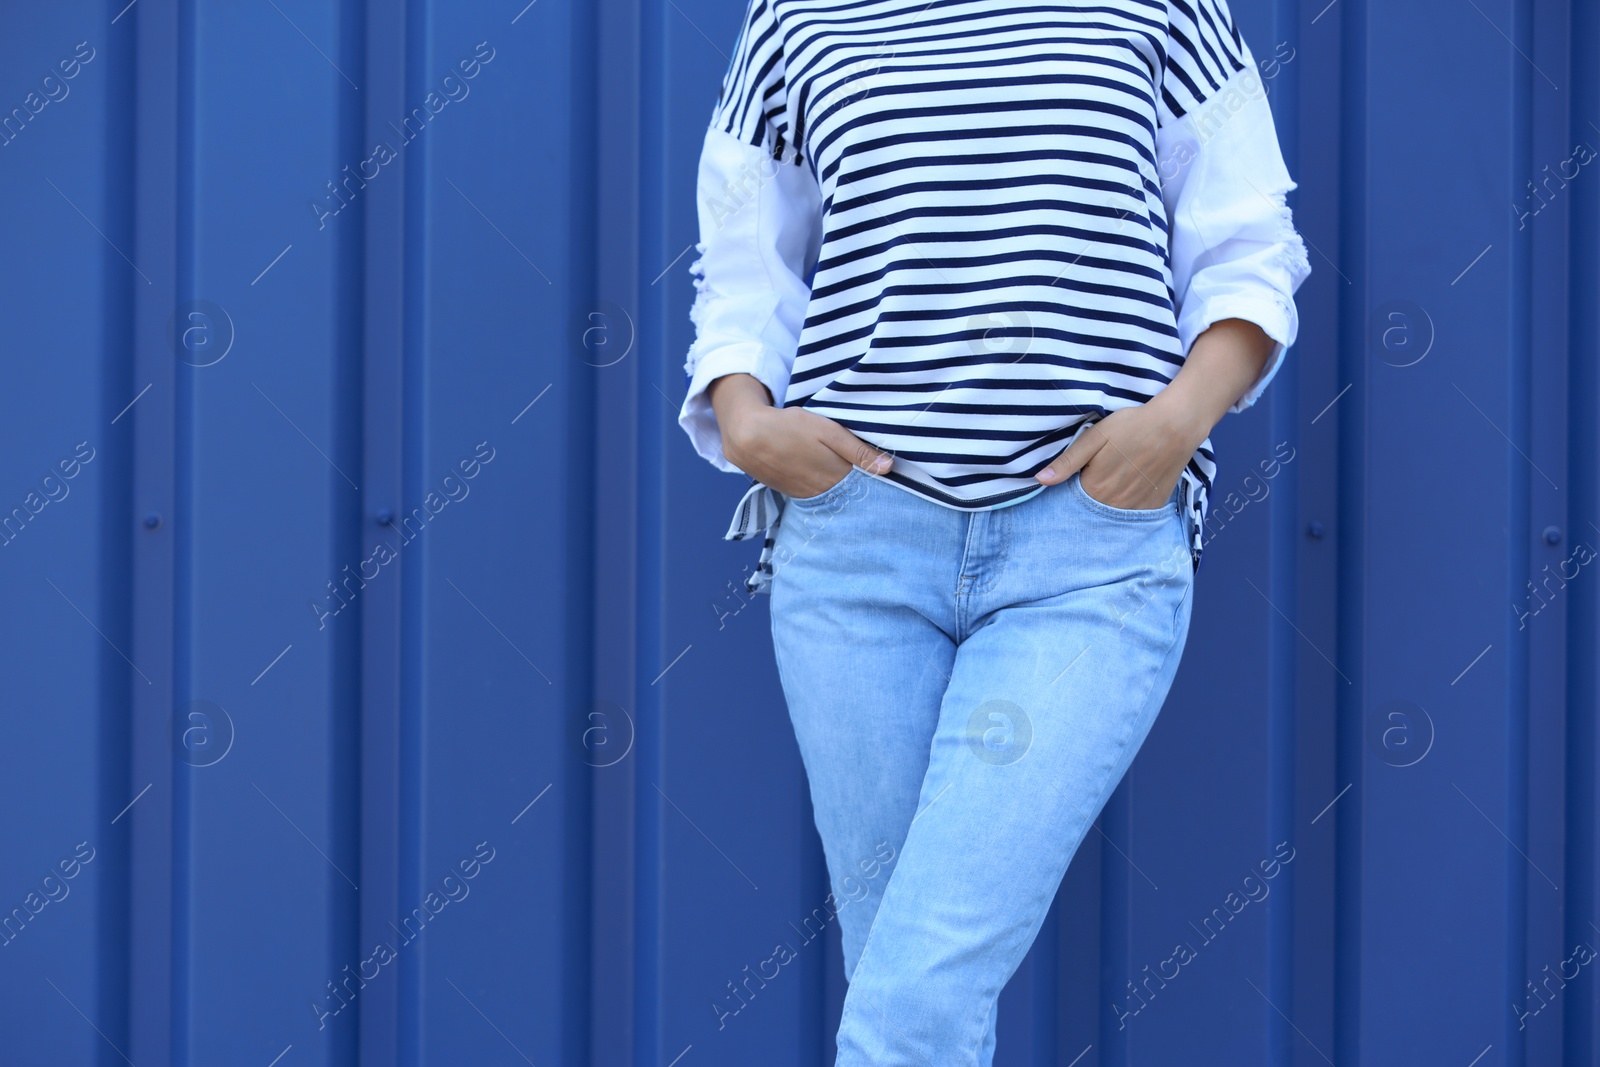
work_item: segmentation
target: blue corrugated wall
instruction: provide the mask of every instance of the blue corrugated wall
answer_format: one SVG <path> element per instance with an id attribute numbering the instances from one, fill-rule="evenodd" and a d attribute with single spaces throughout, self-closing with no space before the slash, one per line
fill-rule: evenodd
<path id="1" fill-rule="evenodd" d="M 755 550 L 720 540 L 742 484 L 699 461 L 675 424 L 690 328 L 694 164 L 744 0 L 110 1 L 0 11 L 0 366 L 0 753 L 0 1063 L 24 1065 L 826 1065 L 844 981 L 803 775 L 771 661 L 766 602 L 737 593 Z M 1600 697 L 1600 174 L 1600 15 L 1592 4 L 1232 1 L 1269 84 L 1315 272 L 1300 294 L 1301 337 L 1265 402 L 1219 428 L 1220 486 L 1185 664 L 1151 737 L 1069 871 L 1050 920 L 1002 1000 L 999 1064 L 1572 1065 L 1600 1063 L 1597 701 Z"/>

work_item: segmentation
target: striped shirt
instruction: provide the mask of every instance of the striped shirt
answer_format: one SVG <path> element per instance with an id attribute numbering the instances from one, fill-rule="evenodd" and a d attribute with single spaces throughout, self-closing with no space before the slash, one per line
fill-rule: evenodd
<path id="1" fill-rule="evenodd" d="M 1089 426 L 1114 410 L 1148 401 L 1177 374 L 1195 338 L 1217 320 L 1236 317 L 1257 323 L 1275 342 L 1263 373 L 1230 410 L 1251 406 L 1277 371 L 1299 328 L 1293 295 L 1311 268 L 1284 197 L 1292 189 L 1257 65 L 1224 0 L 1104 0 L 1088 3 L 975 0 L 751 0 L 705 136 L 698 177 L 699 257 L 694 263 L 696 339 L 685 366 L 689 391 L 678 418 L 703 457 L 729 471 L 705 389 L 715 377 L 743 371 L 759 378 L 778 403 L 825 415 L 896 458 L 886 480 L 945 506 L 972 511 L 1010 504 L 1043 488 L 1033 477 Z M 765 589 L 781 495 L 753 481 L 727 537 L 768 536 L 751 590 Z M 1208 438 L 1180 474 L 1180 494 L 1196 568 L 1216 462 Z"/>

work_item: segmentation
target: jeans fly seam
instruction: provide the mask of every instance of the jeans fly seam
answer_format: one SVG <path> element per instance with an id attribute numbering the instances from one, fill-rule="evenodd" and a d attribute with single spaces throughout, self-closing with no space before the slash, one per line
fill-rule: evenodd
<path id="1" fill-rule="evenodd" d="M 1001 573 L 1009 555 L 1011 532 L 1011 509 L 1000 509 L 987 512 L 986 523 L 993 527 L 993 533 L 996 544 L 992 559 L 986 562 L 987 574 L 978 574 L 976 583 L 971 587 L 970 592 L 987 593 L 993 591 L 1000 583 Z"/>
<path id="2" fill-rule="evenodd" d="M 967 529 L 962 550 L 954 596 L 956 627 L 956 641 L 958 645 L 965 640 L 967 633 L 969 590 L 969 577 L 966 573 L 969 559 L 971 558 L 977 512 L 967 515 Z"/>

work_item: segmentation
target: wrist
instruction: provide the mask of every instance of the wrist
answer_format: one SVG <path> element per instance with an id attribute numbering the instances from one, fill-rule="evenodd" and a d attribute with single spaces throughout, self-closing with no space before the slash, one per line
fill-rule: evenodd
<path id="1" fill-rule="evenodd" d="M 741 372 L 717 377 L 706 388 L 724 444 L 725 456 L 730 447 L 736 446 L 750 420 L 772 409 L 771 395 L 764 384 L 751 374 Z"/>
<path id="2" fill-rule="evenodd" d="M 715 377 L 706 387 L 706 394 L 714 408 L 756 402 L 766 406 L 773 406 L 771 393 L 761 381 L 753 375 L 745 372 L 736 372 Z"/>
<path id="3" fill-rule="evenodd" d="M 1191 451 L 1206 440 L 1216 425 L 1227 412 L 1227 406 L 1212 398 L 1196 395 L 1193 390 L 1183 388 L 1176 380 L 1145 403 L 1161 415 L 1172 435 L 1184 441 Z"/>
<path id="4" fill-rule="evenodd" d="M 1275 347 L 1275 341 L 1256 322 L 1238 318 L 1226 318 L 1213 323 L 1196 337 L 1178 373 L 1154 399 L 1197 442 L 1203 441 L 1252 385 L 1259 380 Z"/>

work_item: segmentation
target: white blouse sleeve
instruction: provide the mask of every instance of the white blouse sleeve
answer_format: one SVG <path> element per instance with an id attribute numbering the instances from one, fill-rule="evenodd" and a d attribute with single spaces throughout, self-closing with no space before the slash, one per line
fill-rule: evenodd
<path id="1" fill-rule="evenodd" d="M 1228 410 L 1238 413 L 1256 402 L 1276 374 L 1299 331 L 1294 294 L 1311 271 L 1303 239 L 1296 230 L 1285 196 L 1297 186 L 1286 171 L 1264 85 L 1251 52 L 1234 25 L 1225 0 L 1170 0 L 1168 53 L 1158 108 L 1157 157 L 1169 228 L 1169 247 L 1179 335 L 1185 356 L 1198 336 L 1220 319 L 1239 318 L 1256 323 L 1276 343 L 1259 377 Z"/>
<path id="2" fill-rule="evenodd" d="M 700 256 L 690 266 L 697 292 L 690 316 L 697 332 L 685 364 L 688 391 L 677 418 L 701 456 L 723 471 L 739 471 L 723 456 L 720 433 L 706 389 L 716 377 L 739 372 L 751 374 L 765 385 L 777 407 L 783 405 L 810 294 L 809 282 L 820 249 L 822 198 L 810 164 L 796 147 L 788 144 L 780 38 L 768 0 L 753 0 L 704 140 L 698 168 L 697 199 Z"/>

